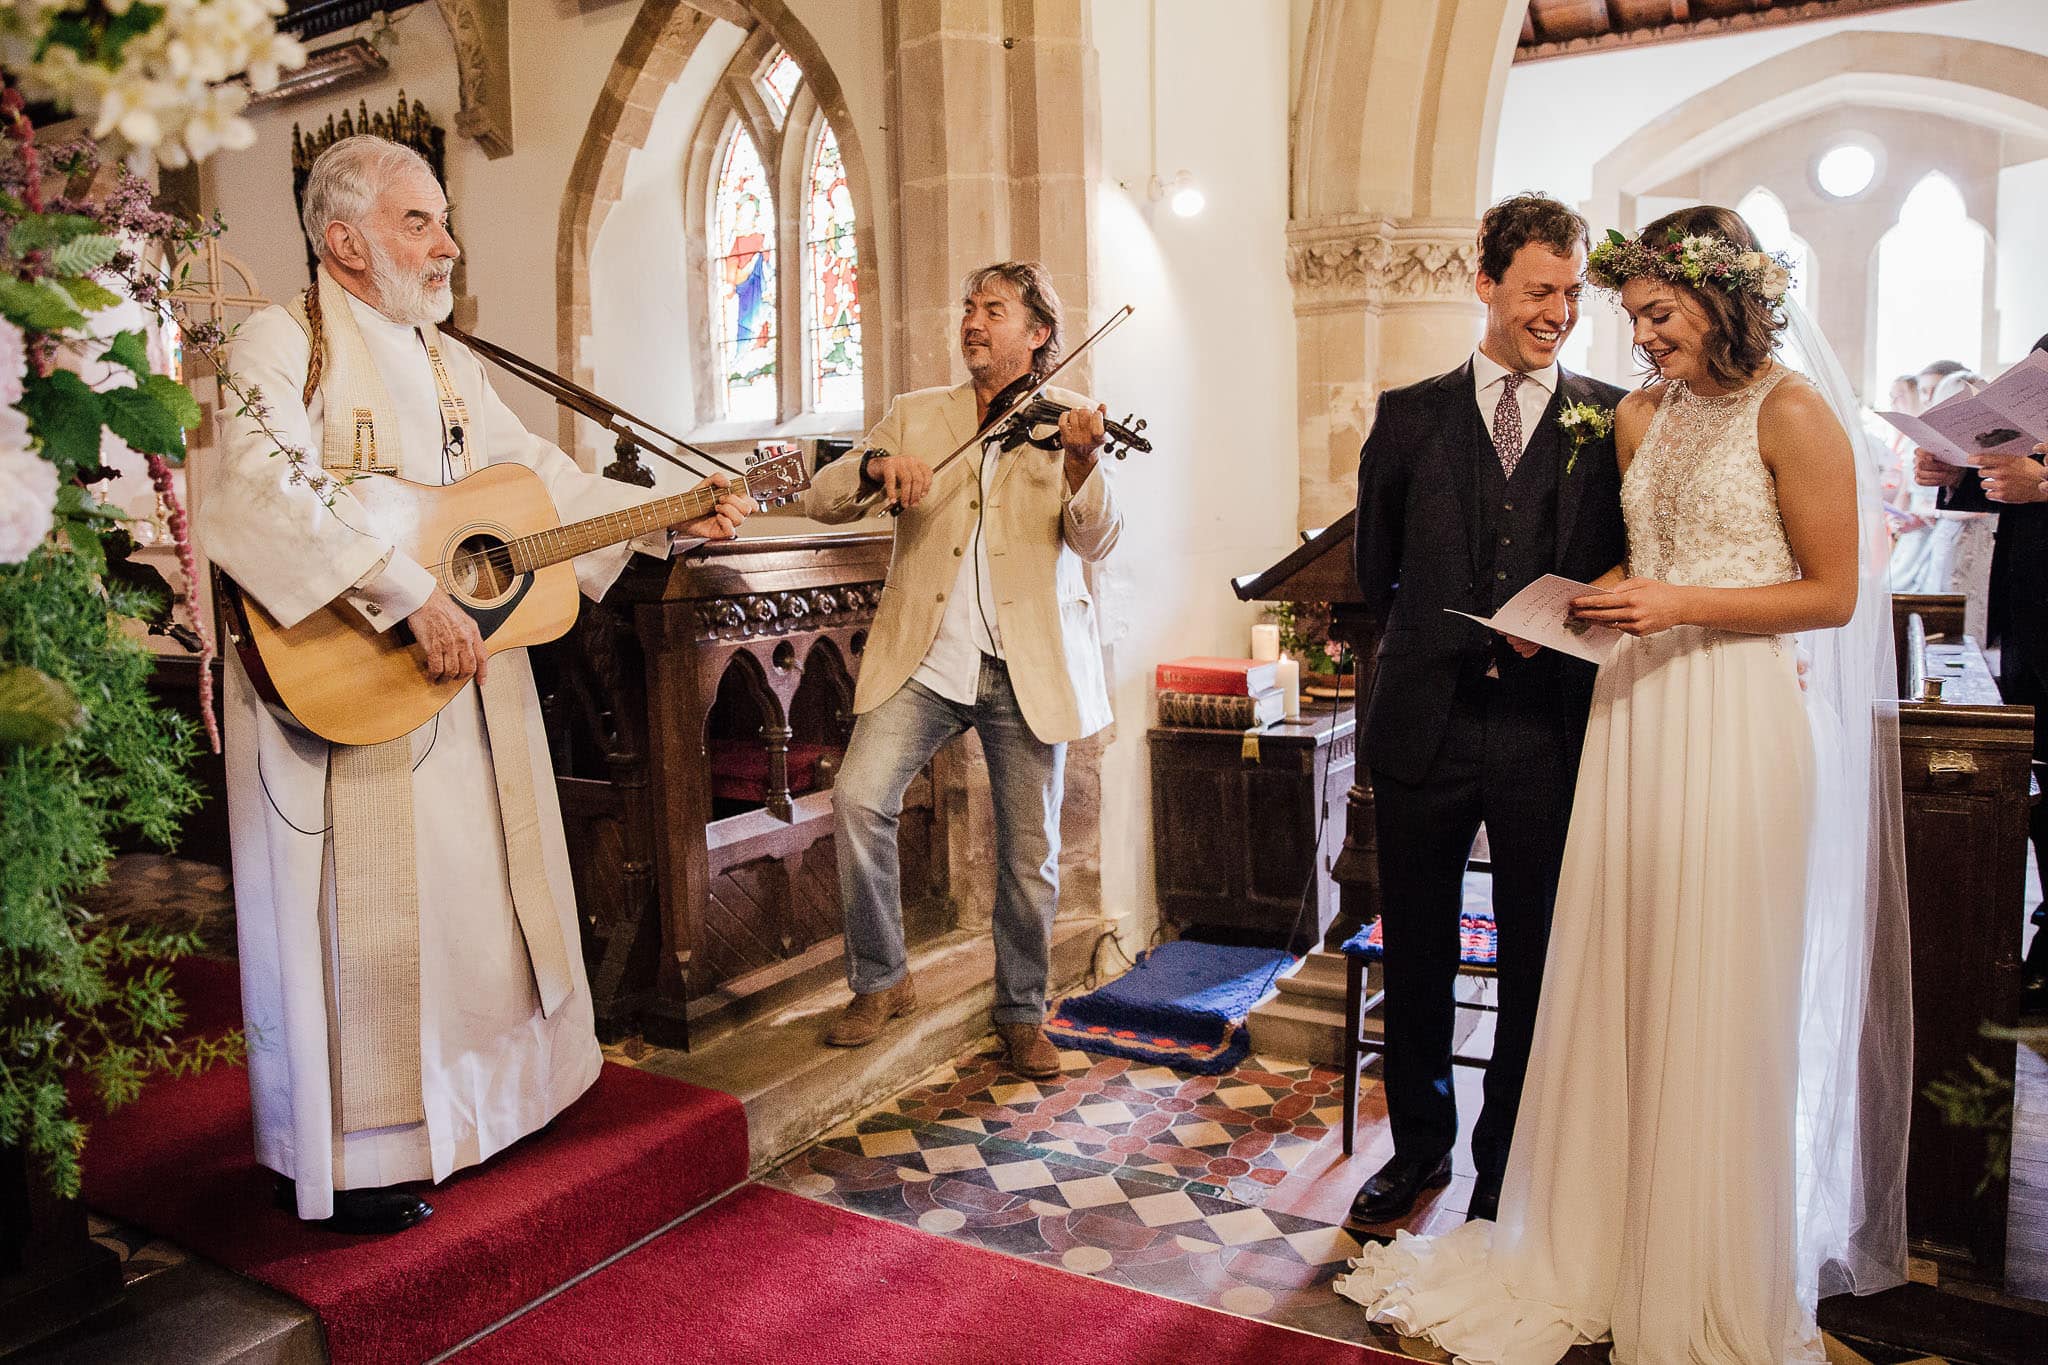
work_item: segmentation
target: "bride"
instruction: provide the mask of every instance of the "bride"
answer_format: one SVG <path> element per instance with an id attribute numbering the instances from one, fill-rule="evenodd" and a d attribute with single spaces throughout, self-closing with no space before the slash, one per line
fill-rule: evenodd
<path id="1" fill-rule="evenodd" d="M 1485 1365 L 1550 1365 L 1574 1345 L 1612 1338 L 1614 1361 L 1644 1365 L 1822 1360 L 1812 1313 L 1818 1293 L 1885 1288 L 1902 1278 L 1904 1140 L 1910 1075 L 1895 730 L 1883 522 L 1876 473 L 1835 415 L 1853 401 L 1818 337 L 1797 338 L 1815 382 L 1772 359 L 1787 323 L 1786 270 L 1730 210 L 1702 206 L 1662 217 L 1632 241 L 1613 233 L 1588 261 L 1592 282 L 1618 292 L 1655 381 L 1622 401 L 1614 420 L 1630 551 L 1574 613 L 1626 633 L 1598 680 L 1581 763 L 1534 1046 L 1497 1220 L 1366 1248 L 1336 1288 L 1400 1331 Z"/>

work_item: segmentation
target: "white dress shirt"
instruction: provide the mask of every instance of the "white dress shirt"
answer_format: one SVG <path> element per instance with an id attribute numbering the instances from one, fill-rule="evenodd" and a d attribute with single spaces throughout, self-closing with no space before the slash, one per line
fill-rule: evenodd
<path id="1" fill-rule="evenodd" d="M 975 517 L 969 531 L 972 553 L 963 556 L 933 643 L 911 678 L 940 696 L 962 705 L 973 705 L 978 699 L 981 659 L 984 654 L 1007 660 L 1002 644 L 995 593 L 981 517 Z M 980 451 L 981 507 L 986 508 L 992 488 L 1005 461 L 1021 458 L 1028 447 L 1002 452 L 992 439 Z M 1102 476 L 1100 463 L 1088 474 L 1088 481 Z"/>
<path id="2" fill-rule="evenodd" d="M 1522 444 L 1524 450 L 1556 391 L 1560 375 L 1559 366 L 1554 362 L 1541 370 L 1523 373 L 1524 382 L 1517 389 L 1516 398 L 1522 417 Z M 1494 419 L 1504 380 L 1510 371 L 1476 349 L 1472 359 L 1477 404 L 1489 438 L 1493 437 Z"/>

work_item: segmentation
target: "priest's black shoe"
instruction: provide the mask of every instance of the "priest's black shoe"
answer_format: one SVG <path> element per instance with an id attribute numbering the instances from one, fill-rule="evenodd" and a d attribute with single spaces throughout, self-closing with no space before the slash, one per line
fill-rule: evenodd
<path id="1" fill-rule="evenodd" d="M 1362 1224 L 1386 1223 L 1406 1216 L 1424 1191 L 1447 1185 L 1451 1178 L 1451 1161 L 1448 1154 L 1434 1162 L 1424 1163 L 1405 1159 L 1397 1154 L 1361 1187 L 1351 1206 L 1349 1221 Z"/>
<path id="2" fill-rule="evenodd" d="M 1469 1221 L 1498 1221 L 1499 1187 L 1475 1190 L 1469 1202 L 1467 1217 Z"/>
<path id="3" fill-rule="evenodd" d="M 324 1220 L 311 1220 L 335 1232 L 354 1235 L 388 1235 L 409 1229 L 432 1215 L 433 1207 L 406 1189 L 390 1187 L 334 1191 L 334 1215 Z M 280 1177 L 275 1186 L 275 1203 L 286 1212 L 296 1212 L 295 1186 L 291 1180 Z"/>

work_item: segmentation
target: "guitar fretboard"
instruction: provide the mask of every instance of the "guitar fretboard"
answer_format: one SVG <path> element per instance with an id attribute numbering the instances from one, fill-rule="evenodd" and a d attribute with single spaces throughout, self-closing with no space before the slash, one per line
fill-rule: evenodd
<path id="1" fill-rule="evenodd" d="M 503 548 L 510 552 L 512 572 L 526 573 L 683 522 L 695 520 L 711 512 L 722 492 L 742 490 L 731 484 L 727 489 L 701 488 L 510 540 Z"/>

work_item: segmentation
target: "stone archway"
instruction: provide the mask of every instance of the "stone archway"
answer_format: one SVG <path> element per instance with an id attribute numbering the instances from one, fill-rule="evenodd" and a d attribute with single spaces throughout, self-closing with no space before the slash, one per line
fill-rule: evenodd
<path id="1" fill-rule="evenodd" d="M 1302 81 L 1294 118 L 1288 272 L 1294 286 L 1299 373 L 1300 525 L 1323 526 L 1354 505 L 1356 459 L 1377 393 L 1456 364 L 1478 333 L 1475 226 L 1490 183 L 1499 111 L 1526 4 L 1511 0 L 1317 0 L 1311 15 Z"/>
<path id="2" fill-rule="evenodd" d="M 1786 128 L 1809 125 L 1850 109 L 1910 115 L 1953 129 L 2027 138 L 2048 145 L 2048 110 L 2038 102 L 2038 91 L 2048 87 L 2048 56 L 1993 43 L 1941 35 L 1856 31 L 1829 35 L 1752 66 L 1662 113 L 1594 164 L 1592 196 L 1582 207 L 1593 223 L 1632 230 L 1641 226 L 1638 197 L 1671 191 L 1658 188 Z M 1874 329 L 1868 320 L 1875 301 L 1874 248 L 1905 190 L 1895 187 L 1880 222 L 1846 235 L 1818 264 L 1823 283 L 1820 319 L 1858 379 L 1869 381 Z M 1620 374 L 1628 367 L 1625 328 L 1610 319 L 1594 323 L 1591 368 L 1598 374 Z M 1984 224 L 1996 223 L 1995 185 L 1978 185 L 1972 215 Z M 1987 276 L 1987 319 L 1992 290 Z"/>
<path id="3" fill-rule="evenodd" d="M 593 112 L 566 185 L 559 220 L 557 254 L 557 367 L 560 373 L 589 388 L 593 377 L 587 356 L 592 327 L 590 252 L 611 209 L 619 202 L 630 154 L 644 146 L 663 93 L 677 79 L 712 23 L 721 19 L 763 30 L 795 59 L 838 142 L 856 209 L 856 242 L 860 292 L 865 299 L 881 297 L 870 159 L 859 139 L 842 88 L 819 45 L 779 0 L 741 0 L 699 7 L 684 0 L 645 0 L 619 51 Z M 886 328 L 873 327 L 864 382 L 869 416 L 877 415 L 887 384 Z M 609 455 L 579 447 L 578 420 L 564 409 L 560 414 L 558 444 L 591 468 Z"/>

